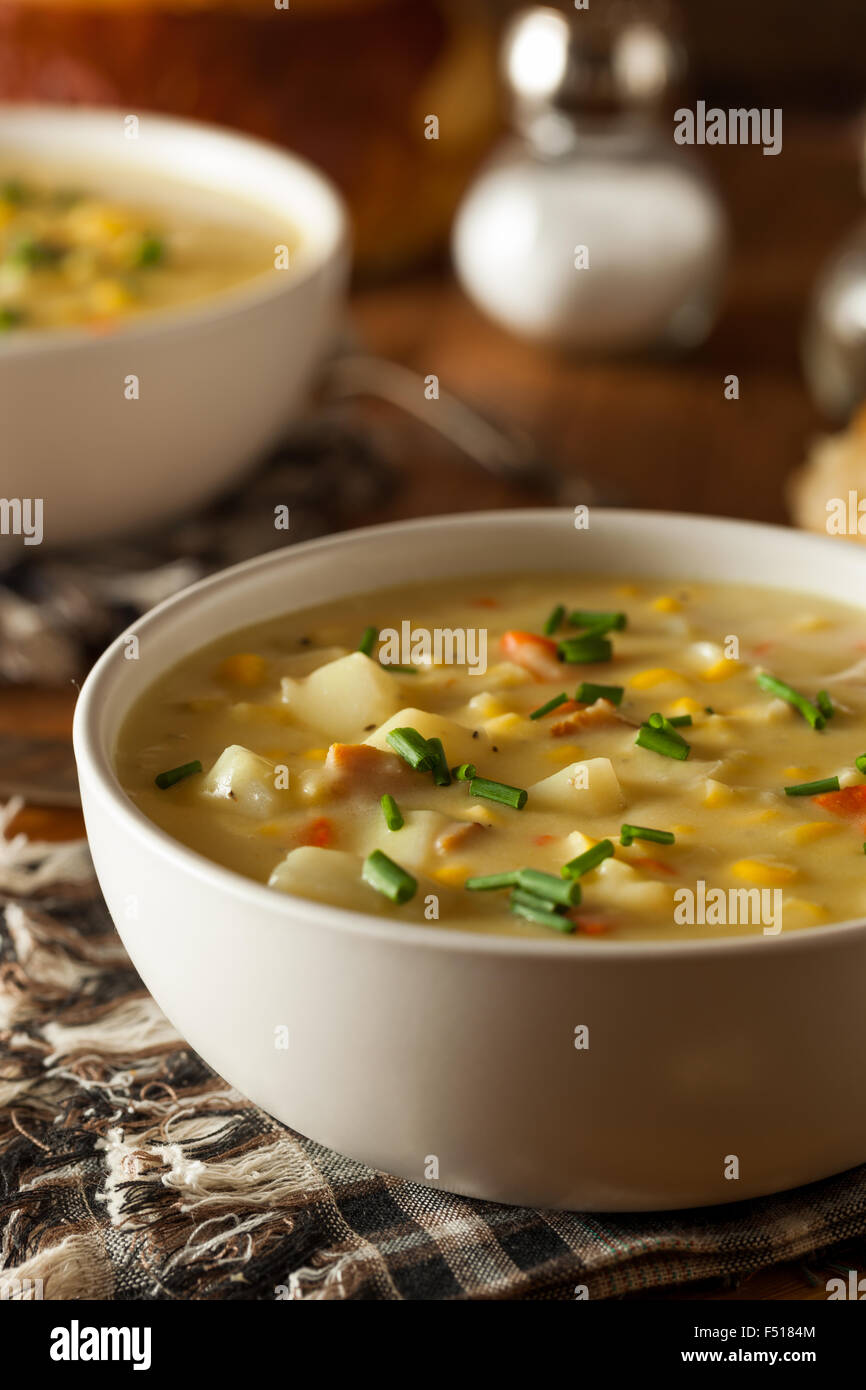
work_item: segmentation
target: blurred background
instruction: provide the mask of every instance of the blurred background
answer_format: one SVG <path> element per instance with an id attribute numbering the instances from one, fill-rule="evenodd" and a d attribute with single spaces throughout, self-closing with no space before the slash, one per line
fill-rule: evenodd
<path id="1" fill-rule="evenodd" d="M 146 536 L 86 547 L 86 554 L 24 556 L 6 568 L 0 618 L 0 674 L 10 681 L 61 685 L 80 673 L 122 620 L 207 569 L 330 529 L 451 510 L 580 501 L 713 513 L 824 527 L 823 511 L 809 487 L 831 434 L 834 477 L 866 479 L 866 436 L 856 410 L 866 391 L 866 250 L 862 251 L 866 12 L 861 0 L 730 0 L 718 6 L 699 0 L 594 0 L 586 10 L 565 1 L 541 13 L 504 0 L 295 0 L 219 0 L 0 0 L 0 101 L 101 105 L 165 112 L 236 127 L 300 152 L 335 181 L 351 209 L 356 254 L 344 336 L 304 420 L 235 496 Z M 677 145 L 674 112 L 700 104 L 782 112 L 781 151 L 765 155 L 760 144 Z M 264 532 L 256 519 L 276 498 L 292 503 L 291 533 Z M 575 246 L 584 214 L 593 230 L 590 270 L 553 256 Z"/>

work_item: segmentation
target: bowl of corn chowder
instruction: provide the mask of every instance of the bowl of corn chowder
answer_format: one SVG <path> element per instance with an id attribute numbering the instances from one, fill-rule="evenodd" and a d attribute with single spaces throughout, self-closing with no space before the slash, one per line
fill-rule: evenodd
<path id="1" fill-rule="evenodd" d="M 866 962 L 862 877 L 866 869 L 866 677 L 863 556 L 784 529 L 696 517 L 593 511 L 585 528 L 568 512 L 532 511 L 407 522 L 294 547 L 209 579 L 146 616 L 101 659 L 82 691 L 74 730 L 84 809 L 98 876 L 119 930 L 148 987 L 186 1037 L 230 1081 L 288 1124 L 378 1167 L 476 1196 L 548 1206 L 640 1210 L 730 1201 L 790 1187 L 864 1161 L 866 1128 L 854 1099 L 866 1076 L 866 1033 L 858 1007 Z"/>
<path id="2" fill-rule="evenodd" d="M 347 273 L 346 219 L 341 201 L 326 179 L 293 155 L 242 135 L 160 116 L 81 108 L 0 106 L 0 406 L 5 432 L 2 491 L 29 521 L 0 535 L 4 555 L 26 544 L 62 545 L 139 527 L 176 515 L 217 493 L 261 455 L 296 414 L 336 329 Z"/>

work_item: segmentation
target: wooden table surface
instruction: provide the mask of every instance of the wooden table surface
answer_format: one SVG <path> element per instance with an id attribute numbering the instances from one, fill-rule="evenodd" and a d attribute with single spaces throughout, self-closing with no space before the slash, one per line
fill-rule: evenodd
<path id="1" fill-rule="evenodd" d="M 798 342 L 808 293 L 823 259 L 861 215 L 854 125 L 828 120 L 785 124 L 783 154 L 765 158 L 757 147 L 718 147 L 709 166 L 730 209 L 733 236 L 731 269 L 722 315 L 710 340 L 699 352 L 679 362 L 591 362 L 568 360 L 510 338 L 478 315 L 443 269 L 432 269 L 407 282 L 359 290 L 353 297 L 354 325 L 369 348 L 421 372 L 438 374 L 441 384 L 490 413 L 529 429 L 548 461 L 568 479 L 588 479 L 600 495 L 627 505 L 785 521 L 784 479 L 801 460 L 810 437 L 826 427 L 806 394 L 799 363 Z M 537 503 L 540 497 L 515 490 L 471 467 L 433 432 L 386 412 L 377 421 L 402 480 L 386 509 L 356 518 L 359 526 L 372 520 Z M 49 739 L 68 739 L 76 691 L 0 689 L 0 732 Z M 693 1290 L 649 1297 L 749 1299 L 822 1299 L 831 1269 L 812 1260 L 807 1271 L 795 1263 L 760 1272 L 728 1292 Z M 84 833 L 79 812 L 31 805 L 12 826 L 36 838 L 64 839 Z M 845 1254 L 846 1267 L 866 1269 L 866 1241 L 858 1241 Z M 733 372 L 740 378 L 740 400 L 724 399 L 724 377 Z"/>

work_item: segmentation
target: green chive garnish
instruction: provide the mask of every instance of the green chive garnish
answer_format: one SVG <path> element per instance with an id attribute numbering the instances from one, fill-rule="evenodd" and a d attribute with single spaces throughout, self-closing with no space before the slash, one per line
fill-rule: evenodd
<path id="1" fill-rule="evenodd" d="M 675 834 L 672 832 L 639 826 L 626 823 L 621 826 L 620 844 L 624 846 L 630 846 L 635 839 L 664 844 L 675 844 Z"/>
<path id="2" fill-rule="evenodd" d="M 558 604 L 552 611 L 544 624 L 543 631 L 545 635 L 550 636 L 559 628 L 565 616 L 566 611 L 564 605 Z"/>
<path id="3" fill-rule="evenodd" d="M 640 729 L 635 741 L 636 745 L 670 758 L 681 760 L 687 759 L 691 750 L 690 745 L 676 733 L 653 727 L 648 724 L 643 724 Z"/>
<path id="4" fill-rule="evenodd" d="M 373 649 L 378 638 L 378 628 L 369 625 L 364 631 L 358 647 L 358 651 L 369 657 L 372 653 Z"/>
<path id="5" fill-rule="evenodd" d="M 583 681 L 577 690 L 575 698 L 578 702 L 592 704 L 598 699 L 602 698 L 617 706 L 621 703 L 624 693 L 624 687 L 598 684 Z"/>
<path id="6" fill-rule="evenodd" d="M 685 741 L 677 731 L 676 727 L 677 723 L 681 723 L 683 719 L 677 720 L 672 720 L 658 713 L 654 713 L 649 716 L 647 723 L 651 728 L 665 732 L 671 737 L 685 744 Z M 691 716 L 683 717 L 691 724 Z"/>
<path id="7" fill-rule="evenodd" d="M 518 870 L 483 876 L 478 876 L 467 879 L 464 884 L 465 888 L 471 891 L 491 891 L 516 886 L 518 879 Z"/>
<path id="8" fill-rule="evenodd" d="M 200 760 L 195 760 L 158 774 L 154 780 L 158 788 L 167 789 L 191 775 L 202 772 L 202 764 Z"/>
<path id="9" fill-rule="evenodd" d="M 704 710 L 707 714 L 714 715 L 715 711 L 713 707 L 705 706 Z"/>
<path id="10" fill-rule="evenodd" d="M 454 779 L 458 781 L 470 781 L 476 777 L 477 773 L 475 765 L 470 763 L 465 763 L 451 769 L 451 774 Z"/>
<path id="11" fill-rule="evenodd" d="M 561 870 L 561 876 L 578 878 L 594 869 L 606 858 L 614 855 L 614 847 L 611 839 L 604 839 L 564 865 Z"/>
<path id="12" fill-rule="evenodd" d="M 397 831 L 403 827 L 404 823 L 404 819 L 395 800 L 392 795 L 385 793 L 381 798 L 380 804 L 385 820 L 387 826 L 390 831 Z"/>
<path id="13" fill-rule="evenodd" d="M 756 678 L 757 682 L 761 688 L 773 694 L 794 706 L 816 731 L 825 728 L 826 719 L 819 709 L 809 700 L 784 682 L 766 673 L 759 673 Z"/>
<path id="14" fill-rule="evenodd" d="M 374 850 L 364 861 L 362 872 L 363 880 L 394 903 L 402 904 L 410 900 L 417 890 L 417 880 L 409 874 L 380 850 Z"/>
<path id="15" fill-rule="evenodd" d="M 430 771 L 434 763 L 434 753 L 426 739 L 412 727 L 402 727 L 390 731 L 386 737 L 393 750 L 418 772 Z"/>
<path id="16" fill-rule="evenodd" d="M 569 614 L 569 624 L 575 627 L 591 629 L 599 634 L 611 630 L 621 630 L 626 627 L 627 617 L 624 612 L 602 612 L 587 610 L 576 610 Z"/>
<path id="17" fill-rule="evenodd" d="M 668 718 L 667 723 L 674 728 L 686 726 L 691 726 L 693 722 L 692 716 L 688 714 L 677 716 L 672 716 Z"/>
<path id="18" fill-rule="evenodd" d="M 822 690 L 817 693 L 815 702 L 818 708 L 826 720 L 830 719 L 836 711 L 829 694 L 826 690 Z"/>
<path id="19" fill-rule="evenodd" d="M 7 331 L 19 326 L 24 321 L 24 316 L 22 312 L 12 307 L 0 306 L 0 332 Z"/>
<path id="20" fill-rule="evenodd" d="M 609 661 L 612 656 L 612 644 L 607 638 L 591 633 L 581 637 L 565 639 L 557 645 L 557 654 L 559 659 L 570 664 L 604 662 Z"/>
<path id="21" fill-rule="evenodd" d="M 576 925 L 567 917 L 559 914 L 548 905 L 545 900 L 537 897 L 533 894 L 524 892 L 516 888 L 509 898 L 509 909 L 513 914 L 563 933 L 573 933 Z"/>
<path id="22" fill-rule="evenodd" d="M 811 796 L 840 790 L 839 776 L 833 776 L 808 783 L 797 784 L 783 787 L 787 796 Z"/>
<path id="23" fill-rule="evenodd" d="M 434 757 L 432 771 L 434 784 L 438 786 L 446 786 L 451 784 L 451 776 L 443 745 L 440 739 L 435 737 L 427 740 L 427 744 Z"/>
<path id="24" fill-rule="evenodd" d="M 564 692 L 553 698 L 543 705 L 530 713 L 529 718 L 533 720 L 540 719 L 560 706 L 568 701 L 568 695 Z"/>
<path id="25" fill-rule="evenodd" d="M 384 662 L 380 662 L 382 668 L 393 673 L 409 674 L 416 675 L 419 673 L 417 667 L 401 665 L 391 664 Z"/>
<path id="26" fill-rule="evenodd" d="M 165 258 L 165 244 L 162 238 L 152 234 L 144 234 L 141 238 L 134 254 L 132 261 L 133 268 L 145 268 L 160 264 Z"/>
<path id="27" fill-rule="evenodd" d="M 515 809 L 522 809 L 526 803 L 528 794 L 525 789 L 516 788 L 496 781 L 476 777 L 470 780 L 469 789 L 470 795 L 507 805 Z"/>
<path id="28" fill-rule="evenodd" d="M 866 753 L 855 758 L 855 766 L 857 770 L 863 774 L 866 774 Z"/>
<path id="29" fill-rule="evenodd" d="M 568 906 L 579 904 L 581 899 L 581 887 L 576 877 L 564 880 L 542 871 L 529 868 L 517 870 L 517 886 L 522 890 L 559 905 Z"/>

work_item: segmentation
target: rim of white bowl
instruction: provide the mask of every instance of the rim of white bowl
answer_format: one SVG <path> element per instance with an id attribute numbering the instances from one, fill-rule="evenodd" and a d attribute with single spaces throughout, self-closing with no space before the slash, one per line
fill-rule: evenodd
<path id="1" fill-rule="evenodd" d="M 299 266 L 277 282 L 265 271 L 251 279 L 186 304 L 155 309 L 136 317 L 122 319 L 105 334 L 80 326 L 26 330 L 0 337 L 0 359 L 36 353 L 104 348 L 107 344 L 186 330 L 193 326 L 236 316 L 266 301 L 291 295 L 330 266 L 350 256 L 351 238 L 346 204 L 333 182 L 311 162 L 276 144 L 221 125 L 142 110 L 134 113 L 165 136 L 173 131 L 218 140 L 239 156 L 251 150 L 271 159 L 291 177 L 306 183 L 326 207 L 331 223 L 328 235 L 311 243 L 311 252 Z M 6 122 L 53 121 L 66 127 L 75 121 L 96 122 L 106 127 L 129 114 L 117 107 L 66 106 L 61 104 L 0 102 L 0 151 L 7 148 L 4 136 Z M 231 197 L 231 191 L 214 183 L 196 183 L 173 174 L 156 160 L 146 170 L 156 181 L 163 177 L 190 189 L 200 188 Z M 81 163 L 87 165 L 87 143 L 82 148 Z M 261 196 L 262 210 L 268 210 L 268 197 Z M 298 231 L 305 232 L 302 220 L 298 219 Z M 8 148 L 15 144 L 13 131 Z"/>
<path id="2" fill-rule="evenodd" d="M 471 932 L 456 928 L 427 927 L 343 908 L 275 890 L 212 861 L 173 838 L 142 813 L 122 789 L 101 735 L 101 705 L 118 668 L 115 661 L 128 637 L 155 628 L 182 607 L 194 607 L 201 594 L 232 585 L 238 576 L 291 564 L 295 555 L 372 542 L 384 533 L 430 529 L 439 526 L 477 528 L 571 516 L 568 508 L 534 508 L 450 514 L 392 522 L 340 532 L 266 553 L 208 576 L 154 607 L 119 635 L 99 658 L 87 676 L 76 704 L 73 726 L 74 757 L 93 785 L 94 793 L 120 823 L 119 833 L 126 833 L 191 876 L 221 889 L 238 903 L 264 908 L 272 926 L 285 911 L 286 918 L 301 916 L 320 929 L 400 942 L 406 946 L 483 955 L 606 961 L 678 959 L 695 961 L 720 955 L 776 951 L 811 951 L 866 935 L 866 917 L 802 928 L 772 936 L 760 934 L 708 939 L 621 941 L 592 940 L 576 935 L 553 940 Z M 698 514 L 594 507 L 593 515 L 601 519 L 619 518 L 632 523 L 674 525 L 707 523 L 754 535 L 789 534 L 796 545 L 836 554 L 840 541 L 781 526 Z"/>

